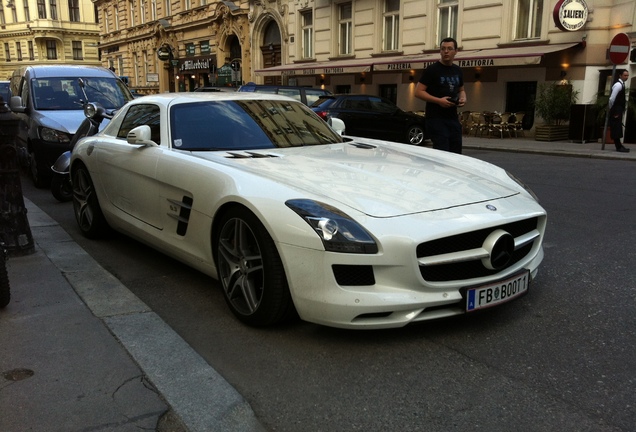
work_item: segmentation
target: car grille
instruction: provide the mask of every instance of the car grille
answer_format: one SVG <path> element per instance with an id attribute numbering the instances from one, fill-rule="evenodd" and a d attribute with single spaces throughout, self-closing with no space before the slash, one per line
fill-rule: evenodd
<path id="1" fill-rule="evenodd" d="M 416 251 L 418 260 L 426 259 L 430 264 L 420 265 L 420 273 L 425 280 L 431 282 L 438 282 L 470 279 L 489 276 L 503 271 L 524 259 L 531 251 L 535 242 L 540 240 L 538 225 L 539 219 L 535 217 L 503 225 L 460 234 L 419 244 Z M 488 236 L 496 230 L 503 230 L 513 236 L 519 245 L 514 251 L 505 268 L 491 269 L 485 267 L 480 258 L 472 256 L 468 259 L 459 258 L 465 253 L 470 256 L 469 251 L 481 248 Z M 437 256 L 445 255 L 444 260 L 440 257 L 439 262 L 435 262 Z"/>

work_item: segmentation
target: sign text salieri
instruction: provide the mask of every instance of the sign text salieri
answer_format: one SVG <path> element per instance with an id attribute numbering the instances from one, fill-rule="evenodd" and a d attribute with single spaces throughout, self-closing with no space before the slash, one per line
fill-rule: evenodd
<path id="1" fill-rule="evenodd" d="M 556 4 L 553 13 L 553 18 L 556 26 L 563 31 L 576 31 L 582 28 L 586 24 L 588 17 L 588 7 L 585 0 L 559 0 Z"/>

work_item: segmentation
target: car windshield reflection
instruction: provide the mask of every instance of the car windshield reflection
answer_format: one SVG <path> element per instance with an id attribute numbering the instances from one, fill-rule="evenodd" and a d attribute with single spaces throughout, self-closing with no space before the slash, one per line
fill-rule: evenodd
<path id="1" fill-rule="evenodd" d="M 172 134 L 171 138 L 173 147 L 182 150 L 210 151 L 219 150 L 243 150 L 294 147 L 327 144 L 342 142 L 342 138 L 328 127 L 326 123 L 301 104 L 286 101 L 264 100 L 248 100 L 244 101 L 210 101 L 202 103 L 178 104 L 171 109 L 170 118 Z"/>

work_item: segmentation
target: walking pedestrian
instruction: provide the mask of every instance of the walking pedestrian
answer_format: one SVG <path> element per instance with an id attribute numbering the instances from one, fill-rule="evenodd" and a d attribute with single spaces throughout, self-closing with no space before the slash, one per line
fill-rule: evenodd
<path id="1" fill-rule="evenodd" d="M 457 41 L 452 38 L 444 38 L 440 44 L 440 60 L 425 69 L 415 89 L 415 97 L 426 101 L 426 131 L 433 144 L 433 148 L 462 154 L 462 129 L 458 115 L 457 108 L 466 105 L 466 94 L 464 88 L 463 74 L 461 68 L 453 63 L 457 50 Z"/>
<path id="2" fill-rule="evenodd" d="M 618 78 L 616 82 L 612 87 L 609 102 L 609 117 L 610 135 L 618 152 L 629 152 L 630 150 L 622 145 L 621 140 L 623 137 L 623 126 L 622 121 L 626 106 L 626 98 L 625 83 L 629 75 L 628 71 L 624 69 L 620 69 L 618 72 Z"/>

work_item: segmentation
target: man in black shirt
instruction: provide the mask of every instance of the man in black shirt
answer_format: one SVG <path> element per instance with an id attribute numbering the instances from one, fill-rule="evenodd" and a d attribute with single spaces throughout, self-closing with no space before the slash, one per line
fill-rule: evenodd
<path id="1" fill-rule="evenodd" d="M 441 41 L 440 48 L 440 60 L 425 69 L 415 89 L 415 97 L 426 101 L 426 131 L 433 143 L 433 148 L 458 153 L 462 153 L 462 128 L 458 117 L 457 108 L 466 105 L 466 94 L 464 88 L 463 74 L 461 68 L 453 63 L 457 50 L 457 41 L 452 38 L 446 38 Z"/>

